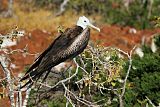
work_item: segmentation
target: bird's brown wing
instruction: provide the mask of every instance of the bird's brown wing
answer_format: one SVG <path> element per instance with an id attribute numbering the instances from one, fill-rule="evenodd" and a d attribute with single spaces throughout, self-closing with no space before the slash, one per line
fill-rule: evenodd
<path id="1" fill-rule="evenodd" d="M 50 44 L 48 48 L 37 57 L 34 62 L 27 71 L 26 74 L 27 74 L 31 71 L 37 67 L 38 67 L 38 66 L 41 62 L 41 61 L 44 57 L 52 48 L 55 44 L 56 43 L 57 45 L 56 41 L 60 41 L 59 40 L 64 38 L 65 40 L 64 35 L 64 33 L 60 33 L 58 37 Z M 71 29 L 69 28 L 64 31 L 67 32 Z M 55 49 L 55 51 L 56 51 L 56 50 Z"/>
<path id="2" fill-rule="evenodd" d="M 42 71 L 46 71 L 50 69 L 54 66 L 55 66 L 60 63 L 63 62 L 70 57 L 69 54 L 71 53 L 65 53 L 67 49 L 73 42 L 78 35 L 81 34 L 81 33 L 83 29 L 82 29 L 79 31 L 78 31 L 75 29 L 70 29 L 66 31 L 62 37 L 56 40 L 55 39 L 55 43 L 52 47 L 46 54 L 43 58 L 41 62 L 38 67 L 38 71 L 40 72 Z M 61 53 L 65 52 L 64 53 L 64 54 Z"/>
<path id="3" fill-rule="evenodd" d="M 69 29 L 66 29 L 64 33 L 61 33 L 59 37 L 55 39 L 49 47 L 38 57 L 26 73 L 24 77 L 21 80 L 21 81 L 26 79 L 29 78 L 29 73 L 31 77 L 34 76 L 35 76 L 44 72 L 47 70 L 51 69 L 54 66 L 64 61 L 65 61 L 65 59 L 61 60 L 58 60 L 59 56 L 58 58 L 60 51 L 61 51 L 65 50 L 74 40 L 76 36 L 76 35 L 80 34 L 82 30 L 80 31 L 75 32 L 76 31 L 73 31 L 77 29 L 73 29 L 67 28 Z M 77 33 L 78 34 L 74 34 L 74 32 Z M 35 69 L 37 70 L 34 70 Z"/>

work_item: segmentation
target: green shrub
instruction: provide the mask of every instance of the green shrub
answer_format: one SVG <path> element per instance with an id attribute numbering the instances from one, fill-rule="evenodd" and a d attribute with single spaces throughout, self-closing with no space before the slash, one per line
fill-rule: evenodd
<path id="1" fill-rule="evenodd" d="M 130 72 L 130 75 L 128 79 L 130 85 L 129 86 L 126 91 L 125 98 L 125 102 L 126 106 L 134 106 L 138 104 L 139 105 L 144 106 L 147 102 L 146 96 L 147 97 L 156 105 L 158 105 L 160 101 L 160 65 L 160 53 L 152 53 L 150 49 L 145 46 L 144 48 L 143 46 L 144 53 L 144 57 L 142 58 L 137 57 L 139 56 L 135 56 L 133 59 L 133 63 L 132 68 Z"/>

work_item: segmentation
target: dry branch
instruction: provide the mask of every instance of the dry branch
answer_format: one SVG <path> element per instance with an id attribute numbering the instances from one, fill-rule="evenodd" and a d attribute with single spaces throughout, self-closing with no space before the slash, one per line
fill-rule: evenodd
<path id="1" fill-rule="evenodd" d="M 85 51 L 89 52 L 87 51 L 91 52 L 91 58 L 86 58 L 92 60 L 93 67 L 92 66 L 91 72 L 88 72 L 86 69 L 86 62 L 84 61 L 83 54 L 78 57 L 75 59 L 74 60 L 76 67 L 76 68 L 75 72 L 68 76 L 70 77 L 67 78 L 59 81 L 54 85 L 49 85 L 46 81 L 45 83 L 37 82 L 37 84 L 41 84 L 42 86 L 47 87 L 50 89 L 48 90 L 55 88 L 59 86 L 62 86 L 64 89 L 64 97 L 65 97 L 67 101 L 66 102 L 66 107 L 70 104 L 74 107 L 77 106 L 75 102 L 76 101 L 80 103 L 81 104 L 92 107 L 98 106 L 102 106 L 98 104 L 101 100 L 102 101 L 106 99 L 102 99 L 98 101 L 94 102 L 77 95 L 72 89 L 69 84 L 71 82 L 76 84 L 80 92 L 82 91 L 82 87 L 81 84 L 85 83 L 86 85 L 87 87 L 88 85 L 88 94 L 91 98 L 92 96 L 92 90 L 93 86 L 98 88 L 98 90 L 103 96 L 104 94 L 103 90 L 104 91 L 105 90 L 113 92 L 115 92 L 119 99 L 120 107 L 123 107 L 123 97 L 125 93 L 126 85 L 127 80 L 129 75 L 132 64 L 132 60 L 131 57 L 132 53 L 135 48 L 135 47 L 132 49 L 130 53 L 128 53 L 120 49 L 107 47 L 106 48 L 105 46 L 103 51 L 106 51 L 110 49 L 113 50 L 115 50 L 124 55 L 127 56 L 129 63 L 128 69 L 124 80 L 121 80 L 122 86 L 117 88 L 109 87 L 105 87 L 102 82 L 102 84 L 97 84 L 97 83 L 92 81 L 94 77 L 94 70 L 92 69 L 97 65 L 94 65 L 95 61 L 94 63 L 93 59 L 98 61 L 101 65 L 106 66 L 107 64 L 108 63 L 115 63 L 110 61 L 106 62 L 100 58 L 101 51 L 100 53 L 99 50 L 90 46 L 88 46 L 89 48 L 85 50 Z M 79 70 L 82 70 L 83 72 L 83 77 L 80 79 L 76 81 L 72 81 L 73 79 L 74 78 L 78 76 Z M 110 69 L 106 67 L 105 69 L 106 69 L 110 72 L 112 72 L 113 71 L 110 71 L 109 70 Z M 117 93 L 121 91 L 119 90 L 123 91 L 121 93 Z M 75 61 L 77 60 L 81 62 L 79 62 Z M 68 72 L 70 72 L 69 70 Z M 86 83 L 84 82 L 88 82 Z"/>
<path id="2" fill-rule="evenodd" d="M 63 14 L 65 12 L 66 8 L 65 8 L 68 3 L 70 0 L 64 0 L 62 4 L 60 6 L 60 11 L 54 16 L 59 16 Z"/>
<path id="3" fill-rule="evenodd" d="M 1 55 L 0 58 L 1 56 L 0 60 L 0 64 L 4 73 L 8 84 L 9 92 L 9 96 L 11 104 L 11 107 L 15 107 L 14 94 L 13 83 L 13 79 L 12 81 L 10 70 L 8 68 L 8 63 L 7 59 L 8 59 L 5 55 Z"/>

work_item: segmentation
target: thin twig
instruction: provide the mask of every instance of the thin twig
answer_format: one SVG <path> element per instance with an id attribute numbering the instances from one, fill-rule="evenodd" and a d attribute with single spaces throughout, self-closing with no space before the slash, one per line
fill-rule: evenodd
<path id="1" fill-rule="evenodd" d="M 23 102 L 23 106 L 21 107 L 27 107 L 27 103 L 28 103 L 29 96 L 31 89 L 30 87 L 26 92 L 26 95 Z"/>
<path id="2" fill-rule="evenodd" d="M 130 52 L 130 54 L 126 53 L 123 51 L 119 49 L 120 52 L 122 52 L 128 56 L 129 61 L 129 65 L 126 76 L 125 77 L 123 86 L 122 91 L 122 93 L 120 94 L 117 93 L 117 94 L 119 98 L 120 107 L 124 107 L 123 100 L 124 92 L 125 94 L 127 80 L 131 69 L 132 63 L 132 57 L 131 59 L 132 55 L 133 50 L 137 47 L 135 45 L 134 47 Z"/>
<path id="3" fill-rule="evenodd" d="M 145 96 L 149 102 L 152 106 L 152 107 L 156 107 L 152 102 L 147 96 Z"/>
<path id="4" fill-rule="evenodd" d="M 58 16 L 59 16 L 64 13 L 64 12 L 66 8 L 65 7 L 70 0 L 64 0 L 62 4 L 60 6 L 60 11 L 55 15 Z"/>
<path id="5" fill-rule="evenodd" d="M 123 97 L 125 92 L 127 80 L 131 69 L 132 63 L 132 57 L 131 59 L 133 51 L 136 47 L 135 45 L 134 48 L 131 50 L 129 56 L 128 54 L 129 61 L 129 65 L 126 76 L 124 80 L 123 91 L 122 89 L 121 97 Z"/>

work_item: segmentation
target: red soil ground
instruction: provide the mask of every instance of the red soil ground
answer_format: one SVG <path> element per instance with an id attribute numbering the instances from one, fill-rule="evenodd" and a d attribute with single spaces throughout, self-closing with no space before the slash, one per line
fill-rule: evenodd
<path id="1" fill-rule="evenodd" d="M 108 46 L 114 46 L 122 49 L 123 50 L 127 51 L 131 50 L 134 46 L 135 45 L 140 44 L 141 42 L 142 37 L 145 37 L 148 42 L 150 38 L 153 34 L 160 32 L 160 29 L 144 30 L 137 30 L 136 33 L 132 33 L 130 27 L 127 27 L 111 26 L 106 25 L 101 28 L 101 32 L 99 33 L 93 34 L 92 32 L 91 36 L 91 40 L 95 42 L 96 41 L 98 40 L 99 41 L 101 45 Z M 40 53 L 48 47 L 54 37 L 52 36 L 56 34 L 54 33 L 49 33 L 45 31 L 39 30 L 38 29 L 30 32 L 29 32 L 23 37 L 21 39 L 17 46 L 12 47 L 12 49 L 23 49 L 27 44 L 28 46 L 28 52 L 31 53 Z M 15 54 L 10 56 L 11 58 L 12 63 L 13 63 L 18 67 L 15 69 L 13 69 L 13 73 L 16 77 L 18 74 L 18 73 L 23 71 L 25 67 L 26 66 L 32 64 L 35 58 L 34 56 L 27 55 L 24 57 L 21 53 L 17 53 Z M 9 107 L 9 101 L 7 97 L 0 99 L 0 107 Z M 0 75 L 4 74 L 3 73 L 0 69 Z M 2 92 L 2 89 L 0 89 L 0 92 Z"/>

